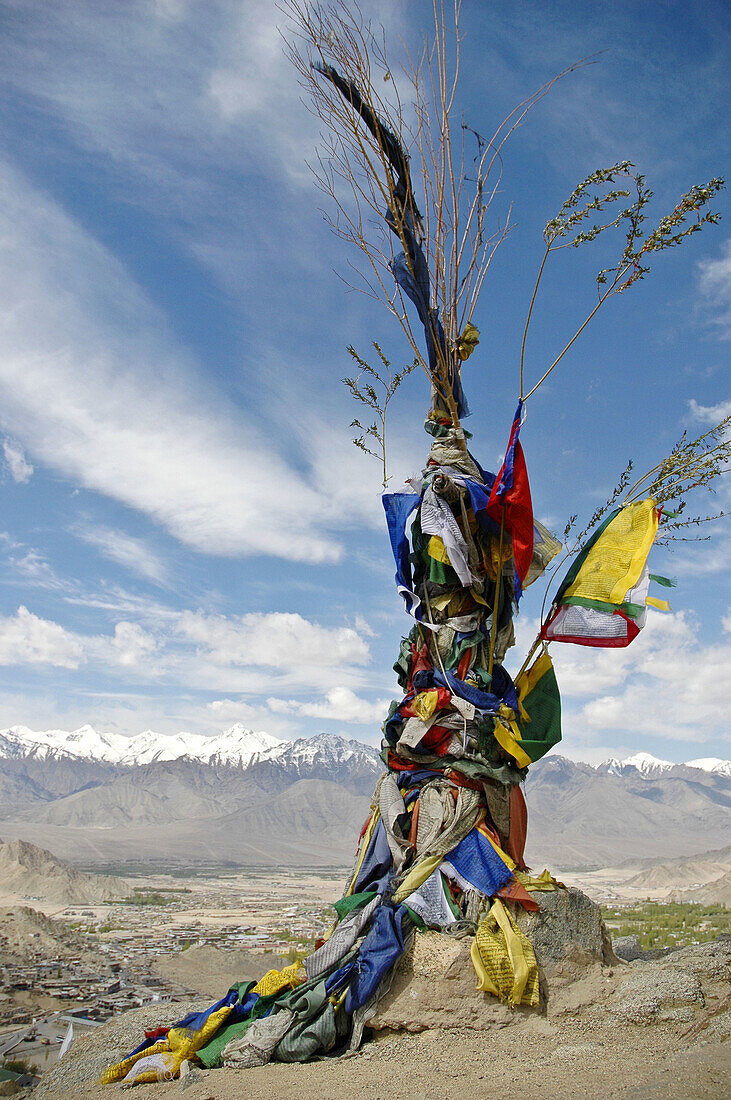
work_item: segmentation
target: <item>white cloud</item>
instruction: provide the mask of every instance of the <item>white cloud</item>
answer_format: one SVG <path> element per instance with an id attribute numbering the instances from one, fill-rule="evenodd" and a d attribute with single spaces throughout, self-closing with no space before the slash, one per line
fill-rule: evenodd
<path id="1" fill-rule="evenodd" d="M 557 751 L 563 755 L 596 763 L 610 756 L 628 755 L 645 746 L 647 737 L 657 739 L 652 751 L 672 754 L 672 749 L 659 749 L 662 742 L 694 742 L 721 741 L 728 737 L 728 714 L 731 698 L 727 669 L 731 664 L 731 639 L 707 646 L 699 642 L 699 625 L 694 616 L 686 612 L 666 613 L 649 609 L 645 628 L 628 647 L 621 649 L 602 649 L 563 643 L 549 645 L 562 700 L 563 742 Z M 516 675 L 521 655 L 527 651 L 537 631 L 537 620 L 518 618 L 516 626 L 518 644 L 510 663 L 511 674 Z M 731 612 L 722 621 L 724 629 L 731 635 Z"/>
<path id="2" fill-rule="evenodd" d="M 349 627 L 326 628 L 293 613 L 252 613 L 237 617 L 185 612 L 180 616 L 177 628 L 179 634 L 202 648 L 216 662 L 224 665 L 261 666 L 280 669 L 318 667 L 327 669 L 349 664 L 364 665 L 370 660 L 369 648 L 357 632 Z"/>
<path id="3" fill-rule="evenodd" d="M 610 651 L 598 651 L 596 658 L 607 657 L 605 677 L 597 679 L 594 692 L 606 692 L 585 704 L 577 718 L 595 731 L 622 731 L 637 744 L 643 734 L 675 740 L 703 742 L 715 737 L 728 738 L 729 687 L 727 670 L 731 665 L 731 642 L 705 646 L 698 644 L 696 622 L 688 613 L 664 614 L 649 612 L 647 629 L 623 653 L 625 658 L 612 661 Z M 565 674 L 568 666 L 582 662 L 572 654 L 562 661 L 555 661 L 561 692 L 570 696 L 587 690 L 587 685 Z"/>
<path id="4" fill-rule="evenodd" d="M 719 258 L 702 260 L 698 262 L 700 292 L 704 299 L 709 313 L 721 339 L 731 339 L 731 238 L 724 243 L 722 254 Z"/>
<path id="5" fill-rule="evenodd" d="M 207 708 L 217 721 L 236 723 L 237 722 L 247 723 L 260 721 L 263 709 L 238 700 L 226 698 L 211 701 L 207 704 Z"/>
<path id="6" fill-rule="evenodd" d="M 139 624 L 124 621 L 116 624 L 111 645 L 119 664 L 123 666 L 135 666 L 156 651 L 158 644 L 154 637 L 143 630 Z"/>
<path id="7" fill-rule="evenodd" d="M 71 669 L 77 668 L 83 659 L 83 648 L 79 638 L 63 629 L 59 624 L 39 618 L 21 605 L 14 616 L 0 617 L 0 665 L 44 664 Z"/>
<path id="8" fill-rule="evenodd" d="M 86 542 L 98 549 L 101 554 L 138 574 L 159 584 L 165 584 L 167 572 L 164 564 L 144 540 L 130 536 L 121 531 L 99 526 L 75 528 L 73 533 Z"/>
<path id="9" fill-rule="evenodd" d="M 342 525 L 345 517 L 334 512 L 330 501 L 278 457 L 269 443 L 253 426 L 206 395 L 194 365 L 170 335 L 164 318 L 148 304 L 117 261 L 55 206 L 8 169 L 3 175 L 4 202 L 0 214 L 6 260 L 0 282 L 7 318 L 0 343 L 0 387 L 3 420 L 39 460 L 77 482 L 147 514 L 187 545 L 208 553 L 228 555 L 267 554 L 292 560 L 333 561 L 341 555 L 339 545 L 318 530 L 326 517 Z"/>
<path id="10" fill-rule="evenodd" d="M 338 686 L 326 692 L 324 700 L 319 702 L 311 702 L 295 700 L 287 700 L 271 697 L 267 699 L 267 705 L 274 713 L 287 714 L 353 724 L 381 724 L 386 717 L 389 700 L 381 700 L 371 703 L 359 696 L 349 688 Z"/>
<path id="11" fill-rule="evenodd" d="M 714 426 L 727 417 L 731 415 L 731 399 L 723 401 L 711 406 L 703 406 L 694 399 L 689 400 L 689 407 L 693 418 L 703 424 L 710 426 Z"/>
<path id="12" fill-rule="evenodd" d="M 3 451 L 7 467 L 14 481 L 19 484 L 27 483 L 30 479 L 34 471 L 33 465 L 28 462 L 20 445 L 6 437 L 3 441 Z"/>

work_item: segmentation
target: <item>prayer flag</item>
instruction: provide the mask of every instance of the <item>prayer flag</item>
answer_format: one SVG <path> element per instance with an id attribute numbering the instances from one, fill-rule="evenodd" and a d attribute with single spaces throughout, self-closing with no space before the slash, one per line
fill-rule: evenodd
<path id="1" fill-rule="evenodd" d="M 512 540 L 515 568 L 515 599 L 519 599 L 530 568 L 533 555 L 534 527 L 532 503 L 526 465 L 519 436 L 523 403 L 522 398 L 518 404 L 511 430 L 504 461 L 493 484 L 486 510 L 495 523 L 502 523 L 504 514 L 504 525 Z"/>
<path id="2" fill-rule="evenodd" d="M 555 598 L 552 611 L 541 632 L 545 640 L 569 642 L 596 647 L 619 648 L 628 646 L 644 625 L 650 576 L 647 566 L 647 559 L 658 530 L 659 514 L 653 499 L 648 498 L 614 510 L 593 534 L 569 570 Z"/>

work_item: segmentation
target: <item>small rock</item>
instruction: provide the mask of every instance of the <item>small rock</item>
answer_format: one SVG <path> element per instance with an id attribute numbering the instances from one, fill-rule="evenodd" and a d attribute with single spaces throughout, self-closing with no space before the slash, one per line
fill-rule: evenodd
<path id="1" fill-rule="evenodd" d="M 584 1042 L 570 1045 L 561 1045 L 552 1053 L 551 1058 L 560 1061 L 583 1061 L 588 1057 L 594 1056 L 599 1049 L 598 1044 L 590 1042 Z"/>
<path id="2" fill-rule="evenodd" d="M 642 958 L 643 953 L 643 949 L 641 948 L 638 935 L 628 935 L 630 936 L 617 937 L 613 939 L 613 948 L 615 953 L 618 957 L 627 961 L 632 961 Z"/>
<path id="3" fill-rule="evenodd" d="M 190 1062 L 185 1061 L 181 1064 L 180 1079 L 180 1091 L 183 1091 L 196 1084 L 204 1080 L 208 1072 L 192 1065 Z M 182 1067 L 187 1065 L 187 1068 L 184 1072 Z"/>

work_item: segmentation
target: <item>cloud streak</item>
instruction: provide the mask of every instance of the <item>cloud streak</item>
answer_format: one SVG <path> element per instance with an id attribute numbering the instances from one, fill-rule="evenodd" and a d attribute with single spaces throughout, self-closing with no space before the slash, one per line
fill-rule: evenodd
<path id="1" fill-rule="evenodd" d="M 163 586 L 167 580 L 167 571 L 164 564 L 144 540 L 130 536 L 121 531 L 99 526 L 74 528 L 73 533 L 82 540 L 97 549 L 100 554 L 139 575 Z"/>
<path id="2" fill-rule="evenodd" d="M 186 545 L 205 553 L 225 555 L 265 554 L 286 559 L 325 562 L 339 559 L 339 543 L 319 530 L 332 511 L 329 501 L 277 455 L 261 433 L 234 411 L 219 406 L 204 392 L 194 364 L 169 334 L 165 320 L 144 298 L 119 263 L 50 201 L 7 167 L 2 180 L 6 197 L 0 217 L 6 245 L 6 261 L 0 287 L 9 320 L 0 339 L 0 393 L 3 399 L 2 420 L 38 460 L 84 487 L 98 491 L 148 515 Z"/>

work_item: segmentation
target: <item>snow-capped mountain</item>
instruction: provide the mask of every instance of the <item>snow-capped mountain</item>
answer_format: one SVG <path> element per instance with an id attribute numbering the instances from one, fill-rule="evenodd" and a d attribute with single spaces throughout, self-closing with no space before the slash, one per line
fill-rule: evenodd
<path id="1" fill-rule="evenodd" d="M 157 761 L 174 760 L 184 756 L 194 756 L 200 738 L 193 734 L 182 732 L 172 735 L 162 735 L 152 730 L 147 730 L 127 740 L 124 749 L 124 753 L 119 762 L 125 764 L 147 764 Z"/>
<path id="2" fill-rule="evenodd" d="M 599 765 L 598 769 L 614 775 L 626 775 L 631 768 L 644 776 L 658 775 L 676 766 L 671 762 L 657 758 L 647 752 L 639 752 L 622 760 L 611 758 Z"/>
<path id="3" fill-rule="evenodd" d="M 344 769 L 352 773 L 358 770 L 379 772 L 384 768 L 376 749 L 361 742 L 329 734 L 322 733 L 315 736 L 281 743 L 260 753 L 251 763 L 258 764 L 271 761 L 293 773 L 303 775 L 310 774 L 314 770 L 331 773 Z"/>
<path id="4" fill-rule="evenodd" d="M 217 735 L 201 739 L 199 751 L 191 754 L 208 762 L 244 764 L 248 764 L 266 752 L 277 752 L 290 743 L 265 732 L 249 730 L 239 722 L 228 729 Z"/>
<path id="5" fill-rule="evenodd" d="M 688 768 L 696 768 L 711 773 L 731 776 L 731 761 L 723 760 L 719 758 L 703 758 L 681 763 L 675 763 L 658 758 L 646 752 L 639 752 L 622 760 L 615 758 L 611 758 L 596 766 L 596 770 L 608 774 L 622 776 L 638 773 L 645 778 L 656 778 L 670 770 L 681 767 Z"/>
<path id="6" fill-rule="evenodd" d="M 718 758 L 701 758 L 686 762 L 685 766 L 700 769 L 707 772 L 729 776 L 731 776 L 731 761 L 725 760 Z"/>
<path id="7" fill-rule="evenodd" d="M 41 759 L 60 755 L 127 765 L 146 764 L 189 757 L 206 762 L 228 763 L 247 766 L 256 756 L 286 743 L 271 734 L 249 730 L 239 722 L 214 736 L 184 732 L 173 735 L 162 734 L 149 730 L 130 738 L 116 733 L 102 733 L 87 724 L 74 731 L 52 730 L 35 732 L 24 726 L 14 726 L 0 731 L 0 758 L 15 759 L 30 757 Z"/>
<path id="8" fill-rule="evenodd" d="M 35 732 L 20 724 L 0 731 L 0 757 L 11 758 L 33 757 L 41 759 L 60 754 L 115 763 L 121 762 L 131 740 L 118 734 L 100 733 L 88 724 L 72 731 L 56 729 Z"/>

